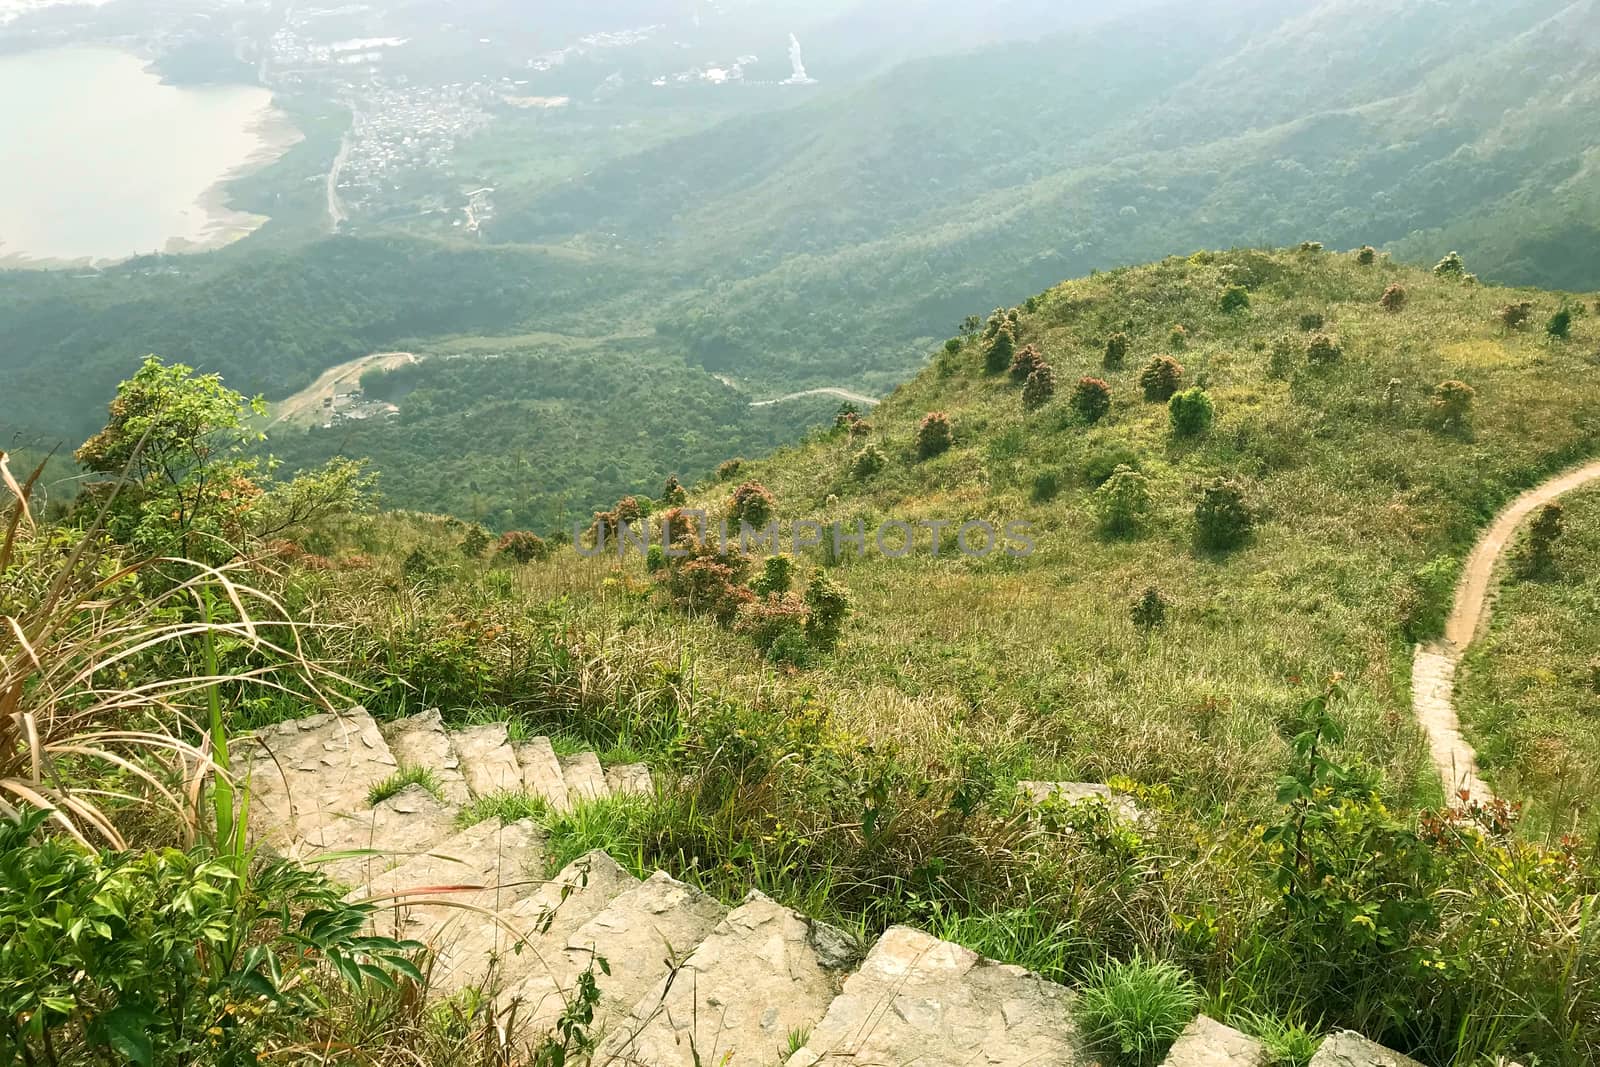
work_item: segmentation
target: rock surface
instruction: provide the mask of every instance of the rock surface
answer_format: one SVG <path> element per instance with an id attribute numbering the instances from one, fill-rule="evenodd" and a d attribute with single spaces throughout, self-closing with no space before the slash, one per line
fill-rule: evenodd
<path id="1" fill-rule="evenodd" d="M 616 795 L 651 795 L 654 791 L 653 779 L 646 764 L 625 764 L 610 767 L 605 769 L 605 780 L 609 793 Z"/>
<path id="2" fill-rule="evenodd" d="M 1131 798 L 1116 794 L 1107 785 L 1090 783 L 1031 781 L 1018 781 L 1018 790 L 1031 804 L 1040 805 L 1049 802 L 1072 804 L 1094 801 L 1102 802 L 1114 813 L 1129 821 L 1136 821 L 1141 813 Z"/>
<path id="3" fill-rule="evenodd" d="M 368 811 L 359 836 L 347 841 L 346 848 L 361 853 L 318 866 L 330 877 L 347 886 L 362 885 L 425 852 L 451 837 L 456 832 L 455 809 L 419 785 L 413 784 Z"/>
<path id="4" fill-rule="evenodd" d="M 818 952 L 811 924 L 806 918 L 756 892 L 718 924 L 677 971 L 646 994 L 601 1046 L 595 1062 L 663 1067 L 695 1067 L 699 1064 L 780 1064 L 789 1049 L 791 1036 L 804 1033 L 821 1018 L 838 990 L 843 975 L 829 965 L 831 951 Z M 839 935 L 824 928 L 823 943 L 836 943 Z"/>
<path id="5" fill-rule="evenodd" d="M 787 1067 L 806 1067 L 835 1060 L 865 1067 L 899 1067 L 912 1049 L 918 1067 L 965 1067 L 976 1064 L 1007 1065 L 1084 1065 L 1097 1062 L 1084 1049 L 1071 1019 L 1071 992 L 1021 968 L 989 961 L 969 950 L 904 926 L 886 932 L 800 1049 L 787 1060 Z"/>
<path id="6" fill-rule="evenodd" d="M 1266 1067 L 1268 1059 L 1267 1049 L 1261 1042 L 1202 1014 L 1194 1020 L 1174 1044 L 1164 1062 L 1163 1067 Z"/>
<path id="7" fill-rule="evenodd" d="M 438 709 L 431 709 L 413 716 L 382 725 L 380 730 L 399 766 L 433 770 L 439 780 L 444 801 L 457 806 L 466 805 L 470 796 L 458 759 Z"/>
<path id="8" fill-rule="evenodd" d="M 475 796 L 484 797 L 503 792 L 520 792 L 523 788 L 522 771 L 508 737 L 507 727 L 504 723 L 469 728 L 453 735 L 452 740 L 468 787 Z"/>
<path id="9" fill-rule="evenodd" d="M 608 794 L 605 773 L 597 756 L 592 751 L 558 758 L 566 782 L 569 803 L 573 806 L 599 799 Z"/>
<path id="10" fill-rule="evenodd" d="M 1390 1050 L 1350 1031 L 1337 1031 L 1328 1036 L 1311 1062 L 1311 1067 L 1423 1067 L 1417 1061 Z"/>
<path id="11" fill-rule="evenodd" d="M 524 787 L 528 792 L 545 800 L 553 810 L 559 813 L 570 809 L 566 783 L 560 763 L 554 752 L 549 737 L 537 737 L 514 746 L 516 757 L 521 769 Z"/>

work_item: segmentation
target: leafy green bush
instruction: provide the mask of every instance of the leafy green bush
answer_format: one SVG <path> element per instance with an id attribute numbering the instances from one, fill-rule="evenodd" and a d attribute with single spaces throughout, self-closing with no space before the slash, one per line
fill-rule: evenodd
<path id="1" fill-rule="evenodd" d="M 1056 377 L 1053 369 L 1048 363 L 1041 363 L 1030 374 L 1023 389 L 1022 396 L 1023 405 L 1026 410 L 1034 410 L 1045 405 L 1053 397 L 1056 390 Z"/>
<path id="2" fill-rule="evenodd" d="M 1061 478 L 1059 472 L 1052 470 L 1046 470 L 1035 475 L 1030 492 L 1030 499 L 1036 503 L 1043 503 L 1052 500 L 1059 494 L 1061 487 Z"/>
<path id="3" fill-rule="evenodd" d="M 1041 365 L 1047 365 L 1040 349 L 1035 345 L 1030 344 L 1017 351 L 1010 366 L 1010 375 L 1013 382 L 1020 384 L 1025 383 L 1031 374 Z"/>
<path id="4" fill-rule="evenodd" d="M 811 642 L 819 647 L 830 648 L 836 644 L 843 632 L 843 626 L 853 609 L 849 591 L 824 571 L 818 570 L 813 575 L 807 587 L 805 600 L 810 612 L 806 625 L 806 635 Z"/>
<path id="5" fill-rule="evenodd" d="M 1561 340 L 1569 339 L 1573 317 L 1572 311 L 1568 308 L 1563 307 L 1555 313 L 1546 325 L 1546 331 L 1549 336 Z"/>
<path id="6" fill-rule="evenodd" d="M 786 594 L 790 592 L 793 584 L 796 568 L 794 557 L 785 553 L 767 557 L 763 562 L 762 573 L 752 581 L 751 587 L 758 596 L 765 597 L 777 594 Z"/>
<path id="7" fill-rule="evenodd" d="M 1167 403 L 1178 390 L 1184 374 L 1184 368 L 1173 357 L 1162 355 L 1152 359 L 1142 370 L 1138 380 L 1146 400 L 1152 402 Z"/>
<path id="8" fill-rule="evenodd" d="M 1337 339 L 1324 334 L 1318 334 L 1310 340 L 1307 349 L 1307 362 L 1314 368 L 1326 368 L 1339 362 L 1342 357 L 1342 348 Z"/>
<path id="9" fill-rule="evenodd" d="M 915 443 L 918 456 L 925 459 L 934 457 L 948 450 L 953 445 L 953 432 L 949 416 L 943 412 L 930 412 L 921 420 L 916 435 Z"/>
<path id="10" fill-rule="evenodd" d="M 1301 315 L 1299 319 L 1299 327 L 1302 332 L 1314 332 L 1321 331 L 1326 323 L 1325 315 L 1320 312 L 1308 312 Z"/>
<path id="11" fill-rule="evenodd" d="M 1136 531 L 1150 510 L 1149 480 L 1146 476 L 1127 466 L 1119 466 L 1105 483 L 1094 493 L 1093 506 L 1103 531 L 1113 535 L 1123 535 Z"/>
<path id="12" fill-rule="evenodd" d="M 1461 565 L 1456 559 L 1441 556 L 1432 560 L 1420 568 L 1398 592 L 1397 612 L 1403 633 L 1410 640 L 1416 641 L 1436 636 L 1441 633 L 1452 604 Z"/>
<path id="13" fill-rule="evenodd" d="M 1208 432 L 1214 420 L 1215 408 L 1212 399 L 1204 389 L 1196 387 L 1174 394 L 1169 401 L 1169 415 L 1173 432 L 1180 437 L 1197 436 Z"/>
<path id="14" fill-rule="evenodd" d="M 1463 259 L 1457 251 L 1451 251 L 1439 261 L 1433 269 L 1434 274 L 1442 278 L 1462 278 L 1465 274 L 1465 267 Z"/>
<path id="15" fill-rule="evenodd" d="M 985 368 L 989 374 L 999 374 L 1009 369 L 1016 355 L 1016 339 L 1012 327 L 1008 324 L 997 331 L 989 341 L 985 351 Z"/>
<path id="16" fill-rule="evenodd" d="M 1206 548 L 1221 550 L 1235 547 L 1245 541 L 1251 534 L 1255 518 L 1244 487 L 1238 482 L 1220 477 L 1209 480 L 1202 486 L 1195 510 L 1195 521 L 1199 542 Z"/>
<path id="17" fill-rule="evenodd" d="M 1226 313 L 1233 313 L 1250 309 L 1251 303 L 1248 291 L 1243 285 L 1230 285 L 1224 291 L 1219 300 L 1219 308 Z"/>
<path id="18" fill-rule="evenodd" d="M 1362 266 L 1371 266 L 1376 262 L 1377 252 L 1373 246 L 1365 245 L 1360 248 L 1356 254 L 1356 262 Z"/>
<path id="19" fill-rule="evenodd" d="M 463 554 L 470 559 L 481 559 L 484 555 L 493 541 L 490 531 L 480 524 L 474 523 L 468 526 L 461 547 Z"/>
<path id="20" fill-rule="evenodd" d="M 736 632 L 749 638 L 762 653 L 768 653 L 784 636 L 804 635 L 810 612 L 805 602 L 798 594 L 772 592 L 741 606 L 737 612 Z"/>
<path id="21" fill-rule="evenodd" d="M 1171 608 L 1171 603 L 1158 587 L 1152 585 L 1146 588 L 1135 601 L 1130 612 L 1131 621 L 1137 629 L 1147 632 L 1160 628 L 1165 625 Z"/>
<path id="22" fill-rule="evenodd" d="M 1436 386 L 1430 401 L 1432 418 L 1435 426 L 1442 431 L 1461 432 L 1470 428 L 1476 393 L 1472 387 L 1458 380 L 1447 380 Z"/>
<path id="23" fill-rule="evenodd" d="M 1125 466 L 1135 470 L 1141 469 L 1141 462 L 1137 453 L 1126 442 L 1115 440 L 1097 445 L 1085 460 L 1081 469 L 1082 478 L 1087 485 L 1098 488 L 1118 469 Z"/>
<path id="24" fill-rule="evenodd" d="M 1112 961 L 1091 966 L 1079 985 L 1075 1014 L 1090 1042 L 1116 1056 L 1119 1064 L 1154 1065 L 1179 1036 L 1201 1007 L 1201 992 L 1194 980 L 1173 963 L 1136 957 L 1126 962 Z"/>
<path id="25" fill-rule="evenodd" d="M 1118 332 L 1112 334 L 1106 342 L 1103 358 L 1103 367 L 1108 370 L 1120 370 L 1125 365 L 1126 359 L 1131 349 L 1131 339 L 1126 333 Z"/>
<path id="26" fill-rule="evenodd" d="M 525 531 L 510 531 L 503 535 L 498 542 L 497 553 L 521 564 L 528 563 L 546 558 L 549 550 L 546 542 L 535 534 Z"/>
<path id="27" fill-rule="evenodd" d="M 1082 377 L 1075 385 L 1070 398 L 1071 407 L 1088 423 L 1096 423 L 1110 411 L 1112 396 L 1110 386 L 1104 380 L 1092 377 Z"/>
<path id="28" fill-rule="evenodd" d="M 661 502 L 670 507 L 680 507 L 687 502 L 687 491 L 676 475 L 671 475 L 667 479 L 662 491 Z"/>
<path id="29" fill-rule="evenodd" d="M 717 481 L 725 483 L 731 481 L 742 473 L 746 463 L 743 458 L 733 458 L 724 461 L 718 465 L 716 471 Z"/>
<path id="30" fill-rule="evenodd" d="M 860 479 L 868 478 L 882 470 L 887 465 L 887 457 L 881 448 L 874 444 L 868 444 L 851 459 L 850 472 L 853 477 Z"/>
<path id="31" fill-rule="evenodd" d="M 1409 297 L 1404 287 L 1397 283 L 1393 283 L 1386 288 L 1380 299 L 1380 306 L 1386 311 L 1393 313 L 1399 313 L 1404 307 Z"/>
<path id="32" fill-rule="evenodd" d="M 96 853 L 43 833 L 45 813 L 27 812 L 18 820 L 0 819 L 0 967 L 0 1049 L 30 1064 L 121 1062 L 160 1067 L 199 1063 L 248 1064 L 342 1037 L 328 1032 L 320 986 L 327 976 L 361 989 L 423 979 L 408 956 L 423 949 L 420 944 L 364 935 L 375 906 L 343 902 L 342 891 L 322 876 L 276 860 L 254 869 L 207 850 Z"/>
<path id="33" fill-rule="evenodd" d="M 745 483 L 735 490 L 728 505 L 728 518 L 731 529 L 739 529 L 746 525 L 754 529 L 765 527 L 776 515 L 777 503 L 771 492 L 758 482 L 751 481 Z"/>
<path id="34" fill-rule="evenodd" d="M 1175 350 L 1182 351 L 1188 347 L 1189 339 L 1189 332 L 1185 326 L 1179 324 L 1173 326 L 1169 332 L 1168 343 Z"/>

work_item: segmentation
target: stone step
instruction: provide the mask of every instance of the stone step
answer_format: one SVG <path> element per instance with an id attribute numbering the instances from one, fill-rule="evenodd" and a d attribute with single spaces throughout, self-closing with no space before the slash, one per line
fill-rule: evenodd
<path id="1" fill-rule="evenodd" d="M 564 1009 L 579 977 L 601 958 L 607 967 L 595 970 L 600 996 L 590 1033 L 601 1034 L 622 1017 L 712 932 L 729 910 L 704 893 L 657 871 L 652 877 L 617 896 L 600 912 L 566 938 L 561 950 L 547 955 L 542 966 L 501 998 L 500 1008 L 526 1040 L 535 1041 L 551 1029 Z"/>
<path id="2" fill-rule="evenodd" d="M 473 796 L 484 797 L 501 792 L 520 792 L 524 786 L 521 768 L 509 739 L 506 723 L 500 723 L 467 728 L 449 736 L 460 762 L 461 771 Z"/>
<path id="3" fill-rule="evenodd" d="M 545 800 L 553 811 L 560 813 L 570 810 L 566 783 L 561 766 L 548 737 L 537 737 L 513 746 L 521 769 L 525 790 Z"/>
<path id="4" fill-rule="evenodd" d="M 367 811 L 362 817 L 352 818 L 350 827 L 341 828 L 344 848 L 362 853 L 315 865 L 336 881 L 347 886 L 360 886 L 439 845 L 456 833 L 456 808 L 442 801 L 420 785 L 413 784 Z"/>
<path id="5" fill-rule="evenodd" d="M 845 969 L 854 961 L 854 947 L 844 934 L 804 917 L 753 891 L 742 905 L 729 913 L 677 969 L 644 995 L 612 1033 L 603 1039 L 593 1062 L 644 1067 L 696 1067 L 700 1065 L 766 1065 L 780 1063 L 789 1050 L 792 1037 L 804 1033 L 820 1019 L 839 990 Z"/>
<path id="6" fill-rule="evenodd" d="M 1174 1044 L 1164 1062 L 1162 1067 L 1268 1067 L 1268 1051 L 1263 1043 L 1202 1014 L 1194 1019 Z"/>
<path id="7" fill-rule="evenodd" d="M 1018 791 L 1031 805 L 1041 805 L 1046 803 L 1073 804 L 1095 801 L 1102 803 L 1114 814 L 1128 821 L 1138 821 L 1141 813 L 1132 798 L 1114 793 L 1109 786 L 1093 783 L 1038 781 L 1018 781 Z"/>
<path id="8" fill-rule="evenodd" d="M 431 996 L 448 996 L 467 988 L 479 989 L 492 998 L 502 990 L 514 987 L 532 975 L 562 966 L 564 946 L 568 937 L 608 906 L 619 895 L 640 883 L 606 854 L 598 849 L 568 864 L 555 878 L 535 885 L 532 892 L 495 911 L 459 925 L 451 936 L 437 939 L 429 991 Z"/>
<path id="9" fill-rule="evenodd" d="M 569 803 L 573 806 L 603 798 L 609 794 L 605 773 L 597 756 L 592 750 L 558 758 L 566 784 Z"/>
<path id="10" fill-rule="evenodd" d="M 654 793 L 654 782 L 647 764 L 619 764 L 605 769 L 606 784 L 609 792 L 614 795 L 650 795 Z"/>
<path id="11" fill-rule="evenodd" d="M 997 963 L 962 947 L 905 927 L 895 927 L 885 933 L 799 1050 L 787 1059 L 787 1067 L 808 1067 L 823 1061 L 846 1060 L 859 1067 L 898 1067 L 913 1058 L 919 1067 L 966 1067 L 970 1065 L 1090 1065 L 1099 1062 L 1086 1049 L 1071 1020 L 1072 993 L 1020 967 Z"/>
<path id="12" fill-rule="evenodd" d="M 487 820 L 450 837 L 430 851 L 372 879 L 366 887 L 352 894 L 350 899 L 374 902 L 380 908 L 373 924 L 378 933 L 425 942 L 438 954 L 444 952 L 468 930 L 483 926 L 485 919 L 533 895 L 543 881 L 544 838 L 531 819 L 503 826 L 496 820 Z"/>
<path id="13" fill-rule="evenodd" d="M 398 765 L 370 715 L 359 706 L 341 713 L 327 713 L 266 727 L 234 744 L 230 767 L 237 789 L 248 785 L 250 797 L 249 822 L 254 839 L 294 858 L 357 846 L 364 834 L 370 789 L 393 774 Z"/>
<path id="14" fill-rule="evenodd" d="M 1423 1067 L 1417 1061 L 1386 1048 L 1352 1031 L 1336 1031 L 1326 1038 L 1311 1062 L 1311 1067 Z"/>
<path id="15" fill-rule="evenodd" d="M 430 710 L 380 726 L 380 730 L 399 766 L 430 769 L 438 776 L 444 800 L 458 807 L 463 806 L 471 799 L 455 750 L 446 731 L 438 708 Z"/>

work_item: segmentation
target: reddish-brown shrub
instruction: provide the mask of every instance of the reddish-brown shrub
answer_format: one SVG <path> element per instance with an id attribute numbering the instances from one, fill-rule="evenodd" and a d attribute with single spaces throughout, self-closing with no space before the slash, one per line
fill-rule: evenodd
<path id="1" fill-rule="evenodd" d="M 1179 390 L 1185 369 L 1172 357 L 1163 355 L 1154 358 L 1144 367 L 1139 377 L 1139 383 L 1146 401 L 1165 403 Z"/>
<path id="2" fill-rule="evenodd" d="M 1380 300 L 1381 306 L 1390 313 L 1397 313 L 1404 307 L 1408 295 L 1404 287 L 1396 283 L 1387 287 Z"/>
<path id="3" fill-rule="evenodd" d="M 1010 375 L 1013 381 L 1020 384 L 1025 382 L 1038 366 L 1043 365 L 1045 361 L 1042 353 L 1036 345 L 1027 345 L 1018 351 L 1013 358 L 1010 369 Z"/>
<path id="4" fill-rule="evenodd" d="M 753 528 L 763 527 L 775 516 L 777 504 L 773 495 L 760 483 L 751 481 L 743 484 L 735 491 L 729 503 L 728 516 L 730 527 L 734 529 L 746 524 Z"/>
<path id="5" fill-rule="evenodd" d="M 953 445 L 953 430 L 948 415 L 943 412 L 931 412 L 926 415 L 919 425 L 916 437 L 916 451 L 921 458 L 930 458 L 948 450 Z"/>
<path id="6" fill-rule="evenodd" d="M 503 535 L 498 542 L 497 553 L 509 557 L 519 563 L 525 563 L 544 558 L 548 553 L 548 548 L 544 540 L 531 532 L 521 531 L 512 531 Z"/>
<path id="7" fill-rule="evenodd" d="M 1083 377 L 1074 387 L 1071 398 L 1071 405 L 1085 420 L 1092 423 L 1100 420 L 1110 410 L 1112 395 L 1110 387 L 1104 380 L 1091 377 Z"/>

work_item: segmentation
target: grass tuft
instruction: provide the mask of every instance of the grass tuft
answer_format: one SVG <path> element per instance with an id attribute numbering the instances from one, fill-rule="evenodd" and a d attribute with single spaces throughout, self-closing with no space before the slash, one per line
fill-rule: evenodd
<path id="1" fill-rule="evenodd" d="M 526 819 L 544 821 L 548 817 L 550 809 L 547 801 L 542 797 L 523 791 L 507 790 L 476 798 L 464 807 L 457 815 L 457 824 L 464 829 L 496 817 L 503 823 L 511 823 Z"/>
<path id="2" fill-rule="evenodd" d="M 1081 986 L 1076 1012 L 1087 1037 L 1095 1044 L 1115 1056 L 1118 1064 L 1139 1065 L 1153 1064 L 1170 1047 L 1199 1009 L 1202 995 L 1193 980 L 1173 963 L 1138 958 L 1091 966 Z"/>
<path id="3" fill-rule="evenodd" d="M 411 785 L 421 786 L 437 799 L 443 800 L 443 784 L 437 772 L 430 768 L 415 766 L 403 765 L 393 774 L 376 784 L 369 790 L 367 801 L 370 806 L 375 806 L 397 795 Z"/>

